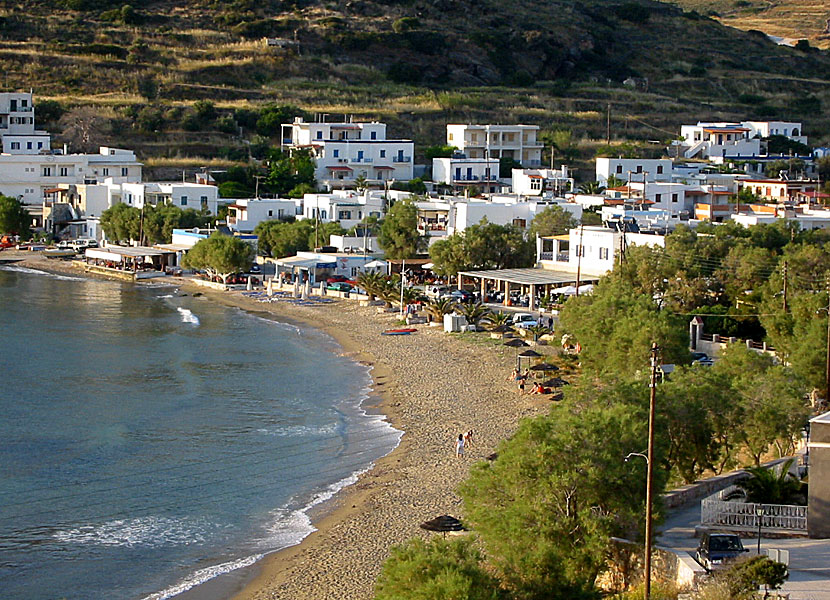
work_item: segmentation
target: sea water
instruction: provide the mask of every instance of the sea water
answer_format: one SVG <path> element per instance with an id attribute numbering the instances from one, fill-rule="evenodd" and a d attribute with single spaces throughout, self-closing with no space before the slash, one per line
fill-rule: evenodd
<path id="1" fill-rule="evenodd" d="M 362 409 L 371 382 L 367 369 L 338 353 L 338 347 L 322 333 L 269 320 L 167 287 L 154 288 L 50 274 L 9 266 L 0 268 L 0 588 L 4 600 L 37 598 L 162 600 L 214 577 L 251 564 L 266 553 L 297 543 L 312 530 L 308 508 L 325 501 L 398 443 L 400 434 L 381 418 Z"/>

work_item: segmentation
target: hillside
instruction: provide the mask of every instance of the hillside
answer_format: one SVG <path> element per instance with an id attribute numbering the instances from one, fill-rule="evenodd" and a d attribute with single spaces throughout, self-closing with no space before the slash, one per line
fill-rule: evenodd
<path id="1" fill-rule="evenodd" d="M 825 0 L 735 0 L 731 2 L 724 2 L 720 0 L 670 0 L 686 10 L 695 10 L 699 13 L 709 15 L 726 25 L 744 30 L 759 30 L 771 35 L 792 40 L 807 39 L 812 46 L 825 49 L 830 48 L 830 32 L 827 27 L 830 16 L 830 4 Z"/>
<path id="2" fill-rule="evenodd" d="M 830 117 L 820 108 L 830 106 L 830 53 L 778 47 L 761 34 L 736 30 L 672 5 L 645 0 L 527 0 L 520 2 L 485 0 L 376 0 L 319 2 L 315 0 L 194 0 L 178 2 L 139 0 L 126 7 L 112 0 L 0 1 L 0 60 L 6 89 L 35 89 L 38 98 L 57 101 L 39 114 L 51 128 L 64 128 L 63 140 L 78 146 L 65 110 L 91 104 L 106 121 L 97 128 L 101 141 L 119 141 L 138 149 L 151 167 L 203 164 L 212 157 L 219 166 L 245 160 L 261 145 L 278 141 L 279 128 L 262 126 L 263 106 L 291 104 L 309 113 L 348 114 L 389 121 L 391 134 L 415 138 L 422 147 L 443 142 L 443 127 L 449 120 L 534 123 L 550 129 L 571 129 L 576 142 L 572 159 L 587 161 L 605 141 L 607 111 L 611 106 L 611 138 L 662 141 L 675 137 L 680 123 L 711 118 L 788 118 L 804 120 L 806 135 L 830 143 Z M 265 37 L 279 38 L 283 48 L 266 46 Z M 660 154 L 659 143 L 637 151 Z"/>

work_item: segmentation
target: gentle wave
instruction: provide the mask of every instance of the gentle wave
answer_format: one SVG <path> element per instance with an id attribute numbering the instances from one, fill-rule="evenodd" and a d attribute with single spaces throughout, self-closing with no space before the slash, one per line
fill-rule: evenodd
<path id="1" fill-rule="evenodd" d="M 205 541 L 210 526 L 204 519 L 187 519 L 183 520 L 151 516 L 132 519 L 118 519 L 95 525 L 84 525 L 56 532 L 53 536 L 55 540 L 67 544 L 130 547 L 156 547 L 174 545 L 189 545 Z"/>
<path id="2" fill-rule="evenodd" d="M 192 588 L 216 577 L 253 564 L 261 558 L 264 554 L 258 554 L 198 570 L 191 574 L 180 582 L 161 591 L 146 596 L 143 600 L 165 600 L 187 591 Z"/>
<path id="3" fill-rule="evenodd" d="M 177 310 L 181 316 L 182 322 L 186 323 L 190 323 L 198 326 L 200 323 L 199 318 L 188 309 L 180 307 L 177 307 Z"/>
<path id="4" fill-rule="evenodd" d="M 281 437 L 308 437 L 331 434 L 337 432 L 338 423 L 331 423 L 331 424 L 319 427 L 310 427 L 302 425 L 280 426 L 273 428 L 261 428 L 256 430 L 259 434 Z"/>
<path id="5" fill-rule="evenodd" d="M 89 280 L 81 277 L 77 277 L 62 275 L 46 271 L 25 267 L 10 265 L 2 265 L 0 269 L 10 271 L 45 276 L 59 280 L 72 281 L 89 281 Z"/>

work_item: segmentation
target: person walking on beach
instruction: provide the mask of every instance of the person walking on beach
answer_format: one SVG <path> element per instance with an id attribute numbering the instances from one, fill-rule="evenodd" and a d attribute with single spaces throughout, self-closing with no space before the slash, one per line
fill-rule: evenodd
<path id="1" fill-rule="evenodd" d="M 470 430 L 464 434 L 463 439 L 465 447 L 470 446 L 472 445 L 473 435 L 473 431 L 472 429 Z"/>
<path id="2" fill-rule="evenodd" d="M 460 458 L 464 456 L 464 447 L 465 443 L 463 434 L 459 434 L 456 443 L 456 456 Z"/>

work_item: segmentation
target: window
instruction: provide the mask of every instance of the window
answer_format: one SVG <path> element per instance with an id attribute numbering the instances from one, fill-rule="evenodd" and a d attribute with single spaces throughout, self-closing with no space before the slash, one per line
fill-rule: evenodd
<path id="1" fill-rule="evenodd" d="M 19 150 L 20 148 L 20 143 L 18 142 L 11 142 L 11 149 L 14 150 Z"/>
<path id="2" fill-rule="evenodd" d="M 599 248 L 599 256 L 600 260 L 607 260 L 609 256 L 609 249 L 607 248 Z"/>
<path id="3" fill-rule="evenodd" d="M 42 170 L 42 176 L 47 177 L 51 177 L 52 173 L 51 167 L 43 167 Z"/>
<path id="4" fill-rule="evenodd" d="M 103 174 L 103 176 L 109 176 L 109 168 L 104 167 L 102 170 Z"/>
<path id="5" fill-rule="evenodd" d="M 357 153 L 357 162 L 362 162 L 364 157 L 364 151 L 360 150 Z"/>
<path id="6" fill-rule="evenodd" d="M 272 217 L 273 215 L 273 210 L 268 210 L 268 217 Z"/>
<path id="7" fill-rule="evenodd" d="M 180 202 L 181 206 L 187 206 L 188 199 L 187 196 L 181 196 Z"/>
<path id="8" fill-rule="evenodd" d="M 662 195 L 663 194 L 656 194 L 655 197 L 655 202 L 658 203 L 661 201 Z"/>
<path id="9" fill-rule="evenodd" d="M 663 167 L 662 165 L 658 165 L 656 170 L 657 174 L 663 174 Z"/>
<path id="10" fill-rule="evenodd" d="M 121 170 L 121 176 L 124 177 L 128 176 L 128 174 L 129 172 L 127 167 L 122 167 Z"/>
<path id="11" fill-rule="evenodd" d="M 321 130 L 318 130 L 316 133 L 316 139 L 320 140 L 322 139 L 323 133 Z"/>
<path id="12" fill-rule="evenodd" d="M 327 212 L 326 210 L 322 210 L 320 213 L 320 218 L 324 220 L 327 219 Z"/>
<path id="13" fill-rule="evenodd" d="M 636 169 L 636 173 L 642 173 L 642 165 L 637 165 Z"/>
<path id="14" fill-rule="evenodd" d="M 38 148 L 39 150 L 43 148 L 43 142 L 38 142 Z"/>
<path id="15" fill-rule="evenodd" d="M 69 173 L 69 171 L 68 167 L 60 167 L 60 168 L 59 172 L 61 177 L 67 177 Z"/>
<path id="16" fill-rule="evenodd" d="M 673 193 L 672 196 L 672 201 L 673 203 L 677 203 L 678 201 L 678 195 L 677 193 Z"/>
<path id="17" fill-rule="evenodd" d="M 339 211 L 338 214 L 338 219 L 343 220 L 347 220 L 351 219 L 351 211 Z"/>
<path id="18" fill-rule="evenodd" d="M 33 149 L 33 143 L 30 141 L 28 141 L 27 144 L 27 149 L 29 150 Z"/>
<path id="19" fill-rule="evenodd" d="M 618 174 L 622 174 L 623 170 L 623 169 L 622 165 L 617 165 L 616 168 L 616 173 Z"/>
<path id="20" fill-rule="evenodd" d="M 377 133 L 376 131 L 372 131 L 371 133 L 370 131 L 370 139 L 372 140 L 376 140 L 377 138 Z"/>
<path id="21" fill-rule="evenodd" d="M 448 141 L 453 141 L 453 133 L 449 133 L 448 136 Z"/>
<path id="22" fill-rule="evenodd" d="M 201 196 L 200 199 L 200 205 L 202 209 L 207 209 L 208 207 L 208 197 L 206 196 Z"/>
<path id="23" fill-rule="evenodd" d="M 339 151 L 338 149 L 334 149 L 333 152 L 333 156 L 334 158 L 338 158 L 339 156 Z"/>
<path id="24" fill-rule="evenodd" d="M 386 158 L 386 150 L 382 149 L 381 151 L 380 149 L 380 158 Z"/>

